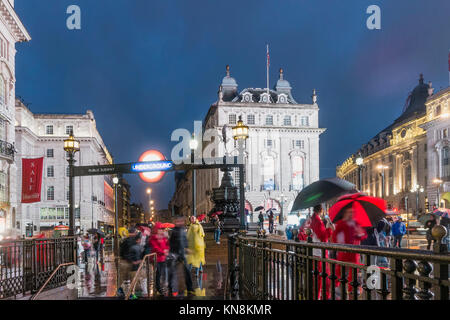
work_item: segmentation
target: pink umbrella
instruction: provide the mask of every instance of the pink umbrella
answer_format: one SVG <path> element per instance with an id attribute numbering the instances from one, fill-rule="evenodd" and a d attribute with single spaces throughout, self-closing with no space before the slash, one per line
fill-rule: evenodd
<path id="1" fill-rule="evenodd" d="M 450 214 L 450 209 L 444 208 L 439 208 L 433 211 L 434 214 L 444 218 L 449 218 Z"/>
<path id="2" fill-rule="evenodd" d="M 215 217 L 214 216 L 223 214 L 223 211 L 218 211 L 213 213 L 212 212 L 211 217 Z"/>

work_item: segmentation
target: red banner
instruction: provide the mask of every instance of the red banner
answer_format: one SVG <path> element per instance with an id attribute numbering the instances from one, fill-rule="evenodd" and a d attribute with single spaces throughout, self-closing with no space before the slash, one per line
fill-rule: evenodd
<path id="1" fill-rule="evenodd" d="M 22 159 L 22 203 L 32 203 L 41 201 L 41 187 L 42 183 L 43 161 L 43 157 L 39 158 L 29 159 Z"/>
<path id="2" fill-rule="evenodd" d="M 113 212 L 115 211 L 114 204 L 114 191 L 112 187 L 105 181 L 104 182 L 104 200 L 106 209 L 111 211 Z"/>

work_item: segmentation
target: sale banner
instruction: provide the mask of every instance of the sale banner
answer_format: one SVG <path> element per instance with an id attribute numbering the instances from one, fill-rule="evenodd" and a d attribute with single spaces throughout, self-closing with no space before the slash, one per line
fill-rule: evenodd
<path id="1" fill-rule="evenodd" d="M 43 163 L 43 157 L 39 158 L 29 159 L 22 159 L 22 203 L 32 203 L 41 201 L 41 187 L 42 183 Z"/>

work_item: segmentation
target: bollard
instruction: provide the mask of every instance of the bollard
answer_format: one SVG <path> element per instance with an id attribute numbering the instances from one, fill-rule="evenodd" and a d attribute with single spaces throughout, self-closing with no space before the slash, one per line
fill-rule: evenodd
<path id="1" fill-rule="evenodd" d="M 434 291 L 435 299 L 442 300 L 449 300 L 449 288 L 441 283 L 442 280 L 448 280 L 449 268 L 448 264 L 440 264 L 436 263 L 434 266 L 434 278 L 439 280 L 439 285 L 436 285 Z M 439 254 L 447 254 L 448 248 L 447 244 L 442 243 L 446 236 L 448 231 L 444 226 L 440 225 L 435 225 L 432 230 L 432 236 L 435 241 L 433 248 L 434 253 Z"/>

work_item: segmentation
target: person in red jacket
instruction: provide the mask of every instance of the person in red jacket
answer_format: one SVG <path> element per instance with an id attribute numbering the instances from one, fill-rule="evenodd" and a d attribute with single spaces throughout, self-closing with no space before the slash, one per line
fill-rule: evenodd
<path id="1" fill-rule="evenodd" d="M 330 239 L 332 232 L 334 228 L 333 224 L 328 220 L 326 227 L 321 217 L 323 213 L 323 209 L 320 204 L 313 207 L 313 214 L 310 219 L 309 226 L 312 232 L 312 242 L 322 242 L 326 243 Z M 319 299 L 323 298 L 322 297 L 322 276 L 319 275 L 322 273 L 322 262 L 318 262 L 318 266 L 317 270 L 319 273 L 318 286 L 318 290 L 317 294 Z M 330 281 L 327 277 L 326 282 L 326 296 L 328 300 L 330 297 L 330 292 L 329 288 L 330 284 Z M 313 255 L 317 256 L 322 257 L 322 249 L 313 249 Z M 330 276 L 328 264 L 325 270 L 328 276 L 329 274 Z M 325 251 L 325 258 L 328 258 L 328 253 L 329 252 Z"/>
<path id="2" fill-rule="evenodd" d="M 332 236 L 332 242 L 336 243 L 345 244 L 359 245 L 361 241 L 365 239 L 367 235 L 365 231 L 353 218 L 353 207 L 349 207 L 344 210 L 342 219 L 337 222 L 335 229 Z M 355 253 L 338 251 L 337 254 L 337 260 L 357 264 L 359 263 L 359 255 Z M 336 282 L 336 286 L 340 285 L 339 279 L 341 276 L 341 269 L 339 265 L 336 271 L 337 278 Z M 350 284 L 353 279 L 353 272 L 349 272 L 349 280 L 348 278 L 349 287 L 348 292 L 350 293 L 353 288 Z"/>
<path id="3" fill-rule="evenodd" d="M 153 228 L 152 234 L 149 241 L 153 253 L 156 253 L 157 257 L 156 279 L 155 284 L 157 290 L 159 294 L 164 295 L 163 290 L 161 286 L 161 276 L 165 276 L 166 272 L 166 258 L 168 254 L 169 250 L 168 240 L 164 233 L 164 231 L 161 226 L 161 222 L 157 222 Z"/>

